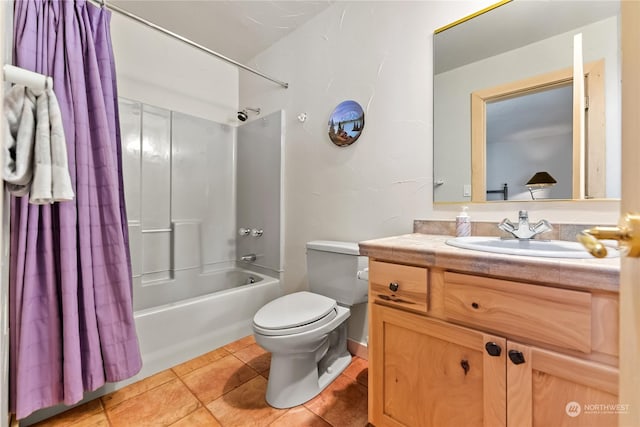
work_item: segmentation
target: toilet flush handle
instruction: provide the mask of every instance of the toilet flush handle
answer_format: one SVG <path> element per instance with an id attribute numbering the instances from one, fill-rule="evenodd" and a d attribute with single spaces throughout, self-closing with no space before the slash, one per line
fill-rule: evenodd
<path id="1" fill-rule="evenodd" d="M 358 270 L 357 275 L 357 279 L 364 280 L 368 280 L 369 278 L 369 268 L 365 268 L 362 270 Z"/>

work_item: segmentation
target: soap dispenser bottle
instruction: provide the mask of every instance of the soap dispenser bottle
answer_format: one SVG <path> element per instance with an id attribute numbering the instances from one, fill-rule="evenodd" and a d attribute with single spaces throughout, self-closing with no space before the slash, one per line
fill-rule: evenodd
<path id="1" fill-rule="evenodd" d="M 458 216 L 456 216 L 456 236 L 458 237 L 471 236 L 471 225 L 470 218 L 467 212 L 469 207 L 464 206 Z"/>

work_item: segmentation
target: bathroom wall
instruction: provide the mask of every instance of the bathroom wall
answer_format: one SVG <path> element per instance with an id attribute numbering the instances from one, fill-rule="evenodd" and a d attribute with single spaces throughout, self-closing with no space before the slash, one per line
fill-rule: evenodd
<path id="1" fill-rule="evenodd" d="M 282 108 L 286 111 L 285 170 L 285 291 L 289 292 L 306 287 L 305 241 L 316 239 L 360 240 L 410 231 L 413 219 L 431 211 L 431 34 L 434 29 L 474 10 L 480 5 L 457 2 L 338 2 L 252 60 L 250 64 L 291 84 L 287 90 L 246 73 L 241 74 L 240 95 L 241 105 L 257 105 L 267 112 Z M 349 147 L 336 147 L 328 138 L 328 118 L 335 106 L 347 98 L 359 102 L 365 110 L 365 128 L 358 141 Z M 301 111 L 308 113 L 308 119 L 302 124 L 296 118 Z"/>
<path id="2" fill-rule="evenodd" d="M 328 239 L 356 241 L 389 235 L 411 232 L 413 219 L 426 216 L 431 211 L 432 185 L 431 150 L 432 117 L 431 98 L 432 31 L 482 6 L 481 2 L 338 2 L 252 60 L 251 65 L 290 83 L 290 88 L 286 90 L 244 73 L 240 77 L 241 105 L 259 105 L 265 112 L 283 108 L 286 112 L 285 169 L 285 253 L 283 283 L 285 293 L 306 288 L 305 242 L 314 239 Z M 349 99 L 359 102 L 365 110 L 365 128 L 358 141 L 349 147 L 336 147 L 327 137 L 329 116 L 337 104 Z M 350 324 L 350 338 L 366 342 L 366 305 L 353 308 Z M 308 119 L 302 124 L 296 118 L 301 111 L 308 113 Z"/>
<path id="3" fill-rule="evenodd" d="M 151 105 L 235 126 L 238 103 L 238 69 L 211 56 L 121 15 L 113 12 L 111 22 L 111 32 L 116 65 L 119 96 L 139 101 Z"/>
<path id="4" fill-rule="evenodd" d="M 492 1 L 375 2 L 337 2 L 322 13 L 254 58 L 250 64 L 291 84 L 286 90 L 243 72 L 240 76 L 240 99 L 242 105 L 259 105 L 266 112 L 283 108 L 286 112 L 285 172 L 285 253 L 283 282 L 284 290 L 290 292 L 306 288 L 305 242 L 314 239 L 336 239 L 356 241 L 411 232 L 413 219 L 454 218 L 460 209 L 459 205 L 433 206 L 432 127 L 432 33 L 436 29 L 495 2 Z M 522 204 L 529 209 L 533 218 L 543 216 L 552 221 L 599 223 L 616 221 L 618 202 L 511 202 L 470 207 L 472 219 L 499 221 L 507 214 L 515 214 Z M 349 98 L 358 101 L 365 110 L 366 124 L 361 137 L 355 144 L 342 148 L 334 146 L 327 137 L 329 115 L 338 103 Z M 355 307 L 350 324 L 350 338 L 366 342 L 366 312 L 363 307 Z M 300 123 L 296 118 L 301 111 L 309 114 L 306 122 Z"/>

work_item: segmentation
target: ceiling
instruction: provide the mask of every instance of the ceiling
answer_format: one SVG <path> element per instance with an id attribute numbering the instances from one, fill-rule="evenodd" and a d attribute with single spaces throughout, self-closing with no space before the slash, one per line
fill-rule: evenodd
<path id="1" fill-rule="evenodd" d="M 332 0 L 302 1 L 201 0 L 107 0 L 107 4 L 112 4 L 130 12 L 241 63 L 246 62 L 318 14 L 331 5 Z"/>

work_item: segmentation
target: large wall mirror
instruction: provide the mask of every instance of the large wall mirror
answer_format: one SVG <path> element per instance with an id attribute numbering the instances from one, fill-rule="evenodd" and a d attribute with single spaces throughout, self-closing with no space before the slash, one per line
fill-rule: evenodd
<path id="1" fill-rule="evenodd" d="M 511 0 L 497 5 L 437 31 L 434 37 L 434 202 L 476 202 L 512 200 L 620 198 L 621 129 L 620 116 L 620 6 L 618 1 L 541 1 Z"/>

